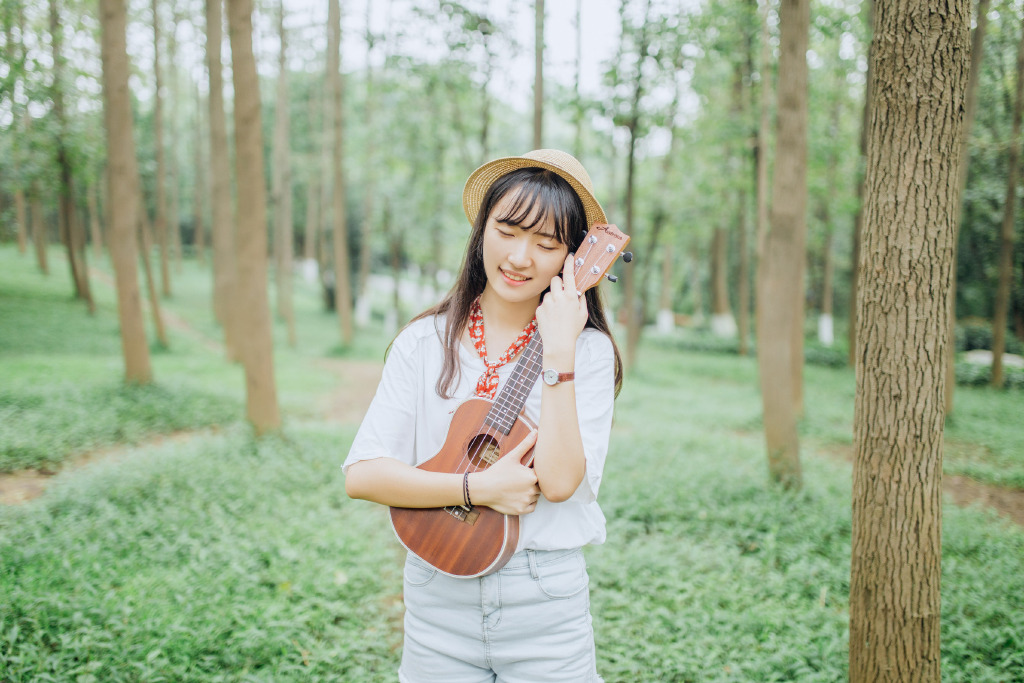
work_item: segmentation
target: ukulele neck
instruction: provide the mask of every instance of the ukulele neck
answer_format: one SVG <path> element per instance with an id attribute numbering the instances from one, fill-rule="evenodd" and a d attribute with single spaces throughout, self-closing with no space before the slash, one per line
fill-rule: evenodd
<path id="1" fill-rule="evenodd" d="M 503 434 L 508 434 L 522 411 L 528 397 L 541 373 L 543 357 L 543 344 L 539 334 L 535 334 L 523 350 L 510 377 L 496 399 L 485 420 L 486 425 Z"/>

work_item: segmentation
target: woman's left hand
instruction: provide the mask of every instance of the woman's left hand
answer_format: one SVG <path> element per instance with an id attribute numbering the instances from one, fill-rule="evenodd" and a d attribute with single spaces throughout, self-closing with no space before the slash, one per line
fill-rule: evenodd
<path id="1" fill-rule="evenodd" d="M 578 295 L 575 282 L 574 265 L 574 254 L 569 253 L 565 260 L 562 276 L 552 278 L 550 289 L 544 296 L 536 314 L 539 331 L 544 344 L 544 355 L 565 355 L 574 356 L 576 340 L 584 328 L 588 318 L 588 311 L 585 297 Z"/>

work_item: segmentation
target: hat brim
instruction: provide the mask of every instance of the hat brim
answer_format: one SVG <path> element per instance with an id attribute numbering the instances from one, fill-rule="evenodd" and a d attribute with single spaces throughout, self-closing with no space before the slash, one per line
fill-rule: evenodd
<path id="1" fill-rule="evenodd" d="M 494 182 L 511 171 L 527 168 L 543 168 L 557 174 L 569 183 L 582 201 L 586 216 L 588 229 L 598 223 L 608 223 L 603 209 L 591 191 L 569 172 L 557 165 L 548 163 L 541 160 L 525 157 L 504 157 L 489 162 L 476 169 L 469 177 L 464 188 L 463 199 L 464 211 L 471 225 L 475 224 L 484 197 Z"/>

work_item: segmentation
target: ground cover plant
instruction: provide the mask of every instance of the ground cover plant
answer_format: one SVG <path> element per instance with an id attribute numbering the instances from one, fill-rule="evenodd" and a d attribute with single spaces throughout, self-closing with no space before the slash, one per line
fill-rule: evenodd
<path id="1" fill-rule="evenodd" d="M 235 411 L 214 431 L 202 428 L 162 444 L 142 443 L 117 459 L 60 474 L 42 499 L 0 511 L 0 681 L 352 681 L 395 681 L 401 641 L 401 552 L 382 507 L 345 498 L 340 467 L 357 422 L 325 411 L 325 395 L 366 395 L 367 387 L 345 382 L 341 365 L 379 364 L 390 333 L 376 328 L 354 349 L 337 349 L 335 320 L 320 312 L 315 287 L 297 291 L 308 307 L 298 334 L 308 345 L 275 352 L 287 426 L 278 436 L 256 441 Z M 588 549 L 600 671 L 607 681 L 842 681 L 846 678 L 850 521 L 850 465 L 834 451 L 850 444 L 853 374 L 846 368 L 808 367 L 803 491 L 790 494 L 767 485 L 754 360 L 725 355 L 683 352 L 648 343 L 620 395 L 601 499 L 609 524 L 607 544 Z M 944 681 L 1024 681 L 1024 532 L 989 511 L 945 506 L 942 627 Z M 239 368 L 225 361 L 212 328 L 201 320 L 189 330 L 173 330 L 171 348 L 154 356 L 159 386 L 177 381 L 195 393 L 225 398 L 242 387 Z M 976 449 L 1005 449 L 1009 471 L 1020 465 L 997 393 L 977 388 L 958 395 L 963 418 L 952 437 Z M 190 323 L 191 309 L 208 304 L 202 271 L 187 262 L 169 311 Z M 62 363 L 63 381 L 87 383 L 119 369 L 101 354 L 98 368 L 87 362 Z M 42 372 L 37 392 L 59 380 Z M 13 363 L 9 354 L 0 356 L 0 374 Z M 25 381 L 13 393 L 19 397 L 31 387 Z"/>

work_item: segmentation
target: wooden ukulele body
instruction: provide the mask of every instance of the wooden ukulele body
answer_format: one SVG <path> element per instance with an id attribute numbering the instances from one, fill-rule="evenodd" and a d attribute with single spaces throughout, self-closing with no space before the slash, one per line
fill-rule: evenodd
<path id="1" fill-rule="evenodd" d="M 409 550 L 445 574 L 466 578 L 482 576 L 499 570 L 514 553 L 518 544 L 520 523 L 519 516 L 499 513 L 488 507 L 473 504 L 468 510 L 462 506 L 439 508 L 410 508 L 392 507 L 390 511 L 392 525 L 402 544 Z M 490 466 L 496 459 L 522 441 L 535 426 L 524 415 L 520 415 L 507 435 L 488 425 L 485 419 L 495 403 L 489 399 L 476 397 L 463 402 L 455 412 L 444 444 L 435 456 L 418 466 L 425 471 L 456 473 L 480 471 Z M 523 457 L 523 464 L 532 464 L 532 450 Z"/>

